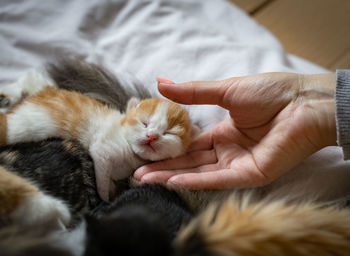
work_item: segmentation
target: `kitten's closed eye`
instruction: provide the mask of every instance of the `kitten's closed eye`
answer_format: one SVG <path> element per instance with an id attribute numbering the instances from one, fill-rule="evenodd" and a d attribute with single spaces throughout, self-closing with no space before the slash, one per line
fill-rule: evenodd
<path id="1" fill-rule="evenodd" d="M 142 125 L 146 128 L 148 127 L 148 122 L 146 121 L 141 121 Z"/>
<path id="2" fill-rule="evenodd" d="M 168 134 L 178 136 L 185 131 L 184 130 L 183 128 L 182 128 L 178 125 L 175 126 L 170 129 L 168 129 L 162 134 Z"/>

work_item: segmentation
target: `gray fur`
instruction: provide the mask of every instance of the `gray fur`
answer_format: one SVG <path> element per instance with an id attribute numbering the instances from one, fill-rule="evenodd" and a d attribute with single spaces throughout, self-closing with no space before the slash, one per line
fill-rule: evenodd
<path id="1" fill-rule="evenodd" d="M 133 88 L 129 88 L 126 90 L 121 84 L 121 80 L 103 67 L 88 63 L 82 60 L 75 58 L 62 58 L 53 63 L 49 63 L 47 66 L 47 71 L 49 75 L 54 81 L 57 87 L 63 89 L 80 92 L 84 94 L 92 97 L 122 112 L 126 110 L 128 100 L 132 97 L 137 97 L 141 99 L 149 98 L 151 97 L 148 91 L 140 83 L 133 79 L 132 84 Z"/>
<path id="2" fill-rule="evenodd" d="M 54 197 L 61 199 L 68 205 L 73 217 L 78 219 L 82 215 L 89 212 L 102 202 L 96 191 L 95 176 L 92 160 L 85 149 L 79 143 L 75 141 L 56 139 L 49 139 L 49 140 L 38 142 L 32 142 L 9 145 L 0 148 L 0 165 L 9 171 L 14 173 L 32 182 L 42 191 Z"/>

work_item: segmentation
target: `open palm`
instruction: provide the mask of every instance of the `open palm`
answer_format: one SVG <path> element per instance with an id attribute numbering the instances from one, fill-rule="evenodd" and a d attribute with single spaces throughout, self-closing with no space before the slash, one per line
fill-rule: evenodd
<path id="1" fill-rule="evenodd" d="M 260 186 L 270 182 L 289 170 L 309 155 L 333 141 L 333 136 L 330 140 L 318 138 L 329 138 L 328 133 L 333 133 L 332 121 L 327 130 L 323 129 L 325 125 L 322 121 L 328 112 L 332 112 L 332 107 L 331 97 L 324 96 L 324 92 L 320 93 L 316 92 L 311 87 L 312 95 L 311 100 L 302 93 L 309 90 L 304 90 L 300 83 L 300 78 L 294 74 L 276 73 L 268 73 L 260 75 L 231 80 L 220 81 L 208 86 L 201 86 L 201 82 L 191 83 L 179 88 L 178 86 L 169 87 L 165 94 L 169 94 L 176 101 L 189 104 L 198 103 L 217 104 L 229 110 L 231 117 L 219 124 L 209 131 L 199 136 L 193 143 L 188 153 L 178 158 L 150 164 L 140 168 L 135 172 L 134 177 L 142 182 L 149 183 L 162 183 L 169 186 L 178 185 L 193 189 L 217 189 Z M 315 96 L 323 100 L 314 100 Z M 323 104 L 328 100 L 330 104 Z M 213 97 L 214 92 L 218 97 Z"/>

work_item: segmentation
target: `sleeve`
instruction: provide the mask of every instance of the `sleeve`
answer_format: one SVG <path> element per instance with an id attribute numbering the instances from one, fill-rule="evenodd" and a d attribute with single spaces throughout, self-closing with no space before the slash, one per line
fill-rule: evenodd
<path id="1" fill-rule="evenodd" d="M 336 78 L 335 101 L 335 109 L 336 121 L 337 137 L 337 141 L 338 145 L 342 147 L 344 156 L 344 160 L 350 159 L 350 70 L 336 70 Z"/>

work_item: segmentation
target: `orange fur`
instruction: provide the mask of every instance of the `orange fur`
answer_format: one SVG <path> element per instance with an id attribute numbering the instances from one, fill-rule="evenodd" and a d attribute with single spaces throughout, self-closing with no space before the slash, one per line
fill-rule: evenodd
<path id="1" fill-rule="evenodd" d="M 23 201 L 37 193 L 39 193 L 37 188 L 22 178 L 13 174 L 0 166 L 0 178 L 1 176 L 0 183 L 0 216 L 7 216 L 13 212 Z"/>
<path id="2" fill-rule="evenodd" d="M 316 204 L 310 203 L 290 205 L 281 201 L 275 202 L 261 202 L 246 205 L 236 198 L 231 198 L 219 206 L 212 205 L 180 232 L 176 242 L 177 250 L 184 251 L 194 238 L 200 241 L 207 252 L 211 255 L 219 256 L 238 255 L 253 256 L 276 255 L 350 255 L 350 209 L 338 209 L 333 207 L 323 208 Z"/>
<path id="3" fill-rule="evenodd" d="M 131 125 L 136 125 L 138 121 L 137 122 L 136 115 L 136 111 L 137 110 L 133 109 L 129 111 L 127 115 L 125 115 L 121 121 L 121 124 L 122 126 L 126 124 Z"/>
<path id="4" fill-rule="evenodd" d="M 68 140 L 65 140 L 61 143 L 63 143 L 63 145 L 67 152 L 72 152 L 72 150 L 74 146 L 72 142 Z"/>
<path id="5" fill-rule="evenodd" d="M 16 160 L 17 156 L 17 152 L 15 151 L 4 151 L 0 153 L 0 157 L 4 162 L 6 165 L 10 165 L 14 163 Z"/>
<path id="6" fill-rule="evenodd" d="M 163 101 L 164 100 L 158 99 L 147 99 L 143 101 L 134 109 L 131 109 L 121 122 L 121 125 L 125 125 L 125 123 L 128 123 L 130 125 L 134 125 L 138 123 L 137 118 L 136 116 L 138 112 L 136 112 L 141 110 L 143 115 L 147 115 L 150 116 L 153 114 L 159 103 Z"/>
<path id="7" fill-rule="evenodd" d="M 180 125 L 182 130 L 177 133 L 177 134 L 181 139 L 183 143 L 183 150 L 186 150 L 189 145 L 191 141 L 190 134 L 191 125 L 190 124 L 188 113 L 182 109 L 179 105 L 169 102 L 169 105 L 167 115 L 168 125 L 170 129 L 176 125 Z"/>
<path id="8" fill-rule="evenodd" d="M 87 123 L 88 116 L 93 111 L 98 110 L 102 113 L 107 113 L 111 110 L 106 106 L 100 103 L 94 99 L 73 91 L 59 90 L 52 88 L 47 88 L 29 98 L 28 97 L 28 101 L 47 108 L 54 120 L 56 120 L 61 129 L 76 139 L 79 135 L 81 127 L 82 129 Z"/>

